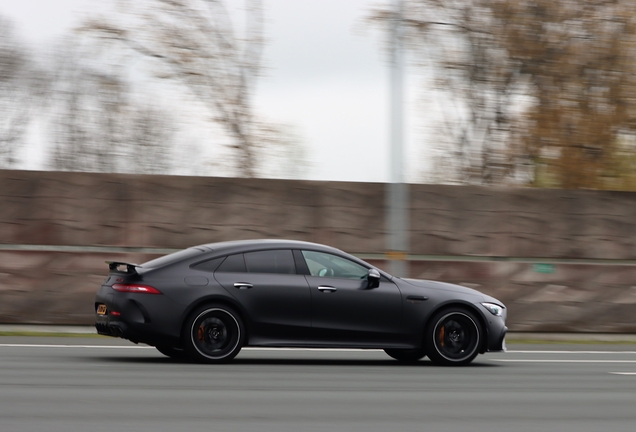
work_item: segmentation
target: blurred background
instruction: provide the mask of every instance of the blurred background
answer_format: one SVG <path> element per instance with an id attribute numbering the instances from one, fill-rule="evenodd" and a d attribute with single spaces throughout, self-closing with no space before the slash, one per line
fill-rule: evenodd
<path id="1" fill-rule="evenodd" d="M 61 0 L 57 2 L 1 0 L 0 5 L 0 92 L 1 126 L 0 167 L 13 169 L 117 172 L 387 182 L 389 117 L 388 28 L 395 18 L 391 4 L 367 0 L 336 1 L 242 0 L 119 1 Z M 406 178 L 409 182 L 510 185 L 596 189 L 631 190 L 636 186 L 634 175 L 635 27 L 635 5 L 627 1 L 403 0 L 402 26 L 408 62 L 405 70 Z"/>
<path id="2" fill-rule="evenodd" d="M 63 0 L 54 4 L 37 0 L 21 2 L 1 1 L 3 57 L 14 92 L 24 91 L 21 110 L 12 102 L 10 111 L 20 118 L 20 137 L 15 137 L 12 154 L 4 153 L 3 168 L 151 173 L 155 171 L 184 175 L 296 178 L 328 180 L 381 181 L 388 179 L 388 167 L 375 161 L 387 158 L 388 74 L 381 45 L 382 35 L 369 21 L 371 2 L 360 0 L 343 3 L 334 0 L 301 2 L 281 1 L 126 1 Z M 121 160 L 142 151 L 147 157 L 143 166 L 126 166 Z M 17 77 L 32 76 L 32 81 L 17 81 Z M 75 148 L 72 140 L 81 140 L 81 148 Z"/>
<path id="3" fill-rule="evenodd" d="M 512 330 L 636 332 L 636 210 L 634 192 L 636 183 L 636 4 L 629 1 L 563 0 L 404 0 L 400 17 L 388 1 L 182 0 L 97 1 L 93 0 L 0 0 L 0 313 L 0 322 L 90 323 L 92 296 L 105 272 L 104 258 L 137 262 L 193 244 L 236 238 L 286 237 L 327 243 L 366 258 L 380 267 L 386 265 L 385 183 L 390 180 L 390 111 L 389 68 L 390 28 L 398 21 L 407 62 L 404 72 L 404 180 L 409 183 L 409 274 L 473 286 L 509 304 Z"/>

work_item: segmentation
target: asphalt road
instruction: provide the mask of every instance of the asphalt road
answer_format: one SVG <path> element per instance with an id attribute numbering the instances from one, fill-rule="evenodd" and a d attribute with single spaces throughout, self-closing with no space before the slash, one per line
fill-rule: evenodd
<path id="1" fill-rule="evenodd" d="M 380 351 L 243 350 L 232 364 L 214 366 L 174 362 L 148 347 L 138 347 L 121 340 L 102 338 L 0 337 L 0 432 L 203 431 L 321 431 L 604 431 L 635 431 L 636 427 L 636 345 L 509 345 L 510 352 L 480 356 L 472 366 L 461 368 L 435 367 L 425 360 L 414 366 L 401 366 Z"/>

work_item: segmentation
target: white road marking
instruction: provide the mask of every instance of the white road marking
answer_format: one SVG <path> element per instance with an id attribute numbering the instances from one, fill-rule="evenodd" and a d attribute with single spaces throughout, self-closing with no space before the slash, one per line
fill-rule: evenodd
<path id="1" fill-rule="evenodd" d="M 636 375 L 636 372 L 609 372 L 610 374 L 621 375 Z"/>
<path id="2" fill-rule="evenodd" d="M 550 359 L 492 359 L 493 361 L 502 362 L 527 363 L 636 363 L 636 360 L 582 360 Z"/>
<path id="3" fill-rule="evenodd" d="M 559 350 L 551 351 L 517 350 L 508 350 L 507 353 L 517 353 L 540 354 L 636 354 L 636 351 L 569 351 Z"/>

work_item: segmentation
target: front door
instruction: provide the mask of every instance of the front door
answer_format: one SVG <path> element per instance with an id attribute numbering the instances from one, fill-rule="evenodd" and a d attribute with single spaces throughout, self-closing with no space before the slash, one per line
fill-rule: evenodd
<path id="1" fill-rule="evenodd" d="M 388 345 L 399 345 L 403 341 L 402 310 L 402 301 L 400 292 L 397 286 L 388 280 L 382 280 L 377 288 L 369 289 L 367 279 L 368 269 L 360 264 L 343 257 L 324 252 L 302 251 L 310 273 L 306 278 L 311 291 L 312 329 L 317 338 L 324 343 L 343 343 L 362 346 L 379 344 Z"/>

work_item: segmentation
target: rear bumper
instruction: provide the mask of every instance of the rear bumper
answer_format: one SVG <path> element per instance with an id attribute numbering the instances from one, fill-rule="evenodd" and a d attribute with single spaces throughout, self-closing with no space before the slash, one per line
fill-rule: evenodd
<path id="1" fill-rule="evenodd" d="M 111 288 L 102 286 L 95 299 L 95 326 L 97 333 L 101 335 L 126 339 L 136 343 L 143 343 L 154 346 L 160 345 L 167 346 L 178 346 L 180 342 L 179 331 L 170 331 L 165 328 L 177 326 L 170 326 L 171 322 L 167 317 L 163 320 L 152 319 L 153 309 L 149 309 L 147 301 L 145 305 L 141 303 L 142 298 L 136 298 L 132 295 L 128 294 L 119 295 L 112 292 Z M 106 305 L 106 314 L 97 313 L 99 305 Z M 160 313 L 155 315 L 164 316 Z"/>
<path id="2" fill-rule="evenodd" d="M 98 334 L 108 336 L 129 339 L 126 335 L 128 334 L 127 327 L 126 323 L 116 322 L 111 323 L 109 322 L 104 322 L 96 321 L 95 326 Z"/>
<path id="3" fill-rule="evenodd" d="M 95 325 L 97 333 L 101 335 L 126 339 L 134 343 L 142 343 L 154 346 L 178 346 L 180 342 L 179 338 L 171 337 L 165 334 L 155 332 L 148 325 L 142 324 L 131 323 L 121 320 L 113 320 L 97 315 Z"/>

